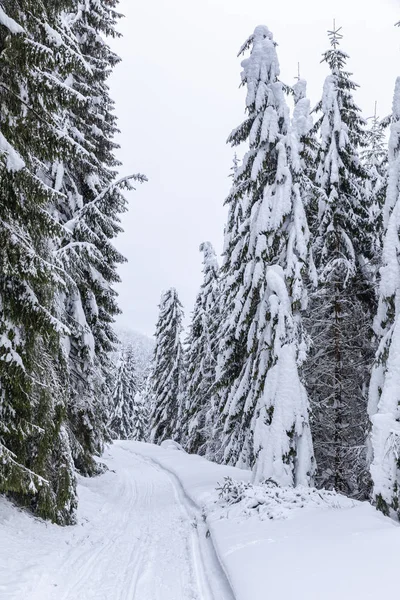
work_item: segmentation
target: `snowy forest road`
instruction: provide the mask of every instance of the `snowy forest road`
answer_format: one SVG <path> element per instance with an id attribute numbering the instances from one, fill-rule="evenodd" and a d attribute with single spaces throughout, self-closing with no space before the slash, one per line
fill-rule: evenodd
<path id="1" fill-rule="evenodd" d="M 160 600 L 233 600 L 233 595 L 207 535 L 207 528 L 196 508 L 185 495 L 176 477 L 149 458 L 136 453 L 138 445 L 130 447 L 129 441 L 114 444 L 106 453 L 104 460 L 111 471 L 92 479 L 80 478 L 79 493 L 80 501 L 78 526 L 63 528 L 41 524 L 39 537 L 37 527 L 29 538 L 33 546 L 22 549 L 26 554 L 19 573 L 14 570 L 6 588 L 6 600 Z"/>

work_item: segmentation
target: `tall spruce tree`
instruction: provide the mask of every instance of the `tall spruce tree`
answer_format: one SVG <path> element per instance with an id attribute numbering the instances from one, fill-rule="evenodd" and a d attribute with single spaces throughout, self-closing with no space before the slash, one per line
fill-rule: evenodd
<path id="1" fill-rule="evenodd" d="M 138 385 L 135 359 L 132 347 L 129 346 L 123 350 L 118 364 L 112 401 L 111 416 L 109 427 L 112 437 L 116 439 L 131 439 L 134 428 L 135 400 L 138 390 Z"/>
<path id="2" fill-rule="evenodd" d="M 241 48 L 240 55 L 250 48 L 250 57 L 242 62 L 242 83 L 247 86 L 246 119 L 231 135 L 228 141 L 235 146 L 247 141 L 250 148 L 237 172 L 228 202 L 231 206 L 243 202 L 245 208 L 241 223 L 236 227 L 237 239 L 225 246 L 221 326 L 217 382 L 223 426 L 223 460 L 229 463 L 247 467 L 255 465 L 256 480 L 271 478 L 283 485 L 308 484 L 313 474 L 313 452 L 308 420 L 308 401 L 298 371 L 298 364 L 303 360 L 304 346 L 299 315 L 306 301 L 303 279 L 309 251 L 308 230 L 299 181 L 300 163 L 298 133 L 291 126 L 283 85 L 279 80 L 279 65 L 272 33 L 264 26 L 259 26 Z M 228 236 L 232 227 L 228 224 Z"/>
<path id="3" fill-rule="evenodd" d="M 293 113 L 294 128 L 299 139 L 299 153 L 302 164 L 299 172 L 299 176 L 306 194 L 305 202 L 307 203 L 308 197 L 311 193 L 311 185 L 314 181 L 315 177 L 315 163 L 318 147 L 318 141 L 315 134 L 313 120 L 311 113 L 310 101 L 307 96 L 307 81 L 299 77 L 293 87 L 294 108 Z"/>
<path id="4" fill-rule="evenodd" d="M 318 288 L 311 295 L 308 321 L 312 347 L 306 370 L 306 378 L 313 411 L 312 430 L 318 470 L 317 483 L 355 497 L 365 497 L 368 490 L 365 448 L 367 421 L 366 407 L 369 371 L 373 354 L 371 342 L 371 327 L 375 301 L 373 282 L 374 237 L 368 196 L 365 191 L 368 174 L 360 161 L 359 152 L 366 144 L 365 123 L 353 98 L 353 92 L 357 87 L 345 69 L 348 56 L 339 48 L 340 30 L 329 31 L 331 47 L 323 56 L 331 72 L 325 81 L 322 101 L 317 108 L 322 114 L 317 124 L 321 137 L 317 160 L 316 186 L 318 198 L 317 222 L 313 228 L 313 251 L 318 277 Z"/>
<path id="5" fill-rule="evenodd" d="M 400 440 L 400 266 L 400 78 L 397 78 L 393 102 L 393 110 L 389 146 L 388 171 L 388 183 L 384 214 L 385 233 L 383 251 L 383 265 L 380 271 L 379 305 L 374 325 L 375 332 L 379 340 L 379 344 L 372 373 L 368 408 L 372 423 L 371 439 L 372 453 L 371 473 L 373 482 L 372 498 L 378 508 L 388 515 L 395 513 L 400 519 L 400 467 L 399 462 Z"/>
<path id="6" fill-rule="evenodd" d="M 363 150 L 361 154 L 361 159 L 368 174 L 366 185 L 366 191 L 368 199 L 368 204 L 370 208 L 370 219 L 375 232 L 374 240 L 375 260 L 375 269 L 380 264 L 383 241 L 383 209 L 385 201 L 388 181 L 388 153 L 385 128 L 385 123 L 380 120 L 376 112 L 376 102 L 375 104 L 375 113 L 371 120 L 371 125 L 368 131 L 366 140 L 367 145 Z"/>
<path id="7" fill-rule="evenodd" d="M 53 243 L 60 230 L 48 209 L 57 200 L 58 194 L 42 174 L 46 164 L 55 159 L 68 160 L 73 151 L 71 141 L 63 136 L 58 127 L 58 115 L 76 104 L 76 95 L 64 85 L 65 78 L 79 68 L 80 60 L 71 47 L 71 41 L 60 17 L 60 11 L 71 9 L 71 3 L 66 0 L 58 3 L 46 2 L 33 3 L 27 0 L 4 0 L 0 8 L 0 239 L 2 250 L 0 257 L 0 491 L 8 493 L 43 516 L 61 523 L 72 522 L 75 503 L 75 482 L 68 438 L 64 425 L 68 393 L 68 377 L 59 338 L 67 333 L 60 319 L 61 315 L 55 299 L 57 290 L 64 287 L 63 275 L 52 260 Z"/>
<path id="8" fill-rule="evenodd" d="M 91 456 L 101 453 L 104 440 L 107 436 L 108 404 L 112 393 L 110 352 L 114 350 L 117 339 L 112 328 L 114 317 L 119 312 L 116 302 L 116 293 L 112 286 L 119 281 L 117 266 L 125 260 L 113 245 L 113 240 L 120 231 L 119 214 L 126 210 L 126 202 L 120 190 L 121 186 L 130 188 L 129 178 L 115 181 L 117 162 L 114 155 L 116 145 L 113 139 L 116 132 L 116 120 L 106 81 L 119 60 L 105 41 L 105 36 L 116 37 L 115 26 L 119 16 L 114 9 L 118 1 L 89 0 L 64 16 L 64 22 L 75 45 L 74 49 L 82 58 L 80 67 L 65 82 L 80 100 L 60 115 L 60 129 L 75 145 L 75 154 L 66 161 L 57 160 L 48 166 L 54 188 L 59 192 L 58 201 L 54 206 L 54 215 L 63 227 L 63 233 L 60 237 L 56 257 L 67 276 L 65 291 L 60 299 L 69 331 L 66 341 L 66 351 L 70 377 L 70 396 L 68 404 L 68 422 L 75 463 L 80 471 L 87 474 L 93 473 L 97 467 Z M 144 180 L 143 176 L 133 176 L 132 179 Z"/>
<path id="9" fill-rule="evenodd" d="M 216 382 L 217 396 L 214 414 L 212 418 L 213 424 L 213 434 L 208 445 L 206 453 L 208 457 L 223 462 L 224 460 L 223 427 L 221 396 L 218 390 L 227 389 L 230 384 L 239 374 L 242 361 L 246 351 L 246 338 L 236 336 L 236 323 L 241 304 L 237 300 L 243 279 L 246 263 L 245 259 L 249 232 L 248 219 L 246 215 L 247 207 L 247 196 L 235 193 L 235 179 L 239 166 L 239 162 L 235 154 L 232 172 L 233 184 L 225 203 L 228 207 L 227 223 L 224 232 L 223 262 L 220 271 L 220 285 L 219 322 L 217 332 L 217 342 L 218 350 L 216 374 Z M 223 367 L 221 353 L 222 349 L 224 353 Z"/>
<path id="10" fill-rule="evenodd" d="M 294 103 L 293 120 L 295 129 L 299 139 L 299 148 L 300 162 L 299 183 L 311 237 L 314 237 L 318 226 L 318 194 L 315 186 L 316 170 L 316 162 L 319 145 L 316 129 L 310 109 L 310 102 L 306 95 L 307 87 L 307 82 L 303 79 L 299 78 L 293 87 Z M 316 272 L 313 262 L 310 263 L 308 278 L 308 286 L 310 290 L 316 286 Z M 311 252 L 310 256 L 311 262 L 313 257 Z"/>
<path id="11" fill-rule="evenodd" d="M 149 407 L 144 390 L 138 390 L 134 398 L 133 411 L 132 426 L 130 438 L 135 441 L 146 442 L 148 438 L 149 422 L 150 413 L 149 411 Z"/>
<path id="12" fill-rule="evenodd" d="M 118 60 L 104 41 L 104 36 L 115 36 L 117 0 L 89 0 L 83 4 L 67 0 L 56 3 L 44 0 L 34 6 L 30 0 L 6 1 L 0 8 L 0 175 L 1 179 L 0 238 L 7 252 L 0 258 L 0 440 L 1 454 L 0 491 L 9 492 L 44 516 L 63 523 L 72 521 L 75 502 L 73 463 L 84 473 L 94 472 L 93 453 L 100 453 L 106 433 L 107 405 L 110 388 L 110 352 L 116 339 L 111 327 L 114 315 L 118 312 L 113 285 L 118 279 L 115 268 L 123 259 L 112 245 L 112 239 L 120 230 L 118 214 L 126 208 L 120 187 L 130 187 L 129 178 L 116 182 L 113 134 L 117 131 L 106 80 Z M 143 176 L 132 177 L 143 182 Z"/>
<path id="13" fill-rule="evenodd" d="M 155 334 L 156 344 L 152 364 L 149 395 L 151 399 L 152 409 L 150 420 L 151 424 L 150 438 L 152 442 L 159 443 L 166 439 L 181 437 L 178 433 L 178 425 L 181 416 L 183 352 L 181 340 L 183 315 L 183 309 L 175 289 L 171 288 L 162 295 L 159 307 L 159 315 Z"/>
<path id="14" fill-rule="evenodd" d="M 199 293 L 196 300 L 189 331 L 185 343 L 184 406 L 181 425 L 182 437 L 187 452 L 204 454 L 212 439 L 212 430 L 215 411 L 213 400 L 213 387 L 215 380 L 215 373 L 217 358 L 217 334 L 219 310 L 219 269 L 216 254 L 210 242 L 206 242 L 200 245 L 200 250 L 203 254 L 203 269 L 204 279 Z"/>

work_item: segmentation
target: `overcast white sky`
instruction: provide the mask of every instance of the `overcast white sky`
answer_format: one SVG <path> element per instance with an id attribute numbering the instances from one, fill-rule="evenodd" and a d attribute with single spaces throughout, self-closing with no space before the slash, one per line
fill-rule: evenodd
<path id="1" fill-rule="evenodd" d="M 332 27 L 333 17 L 343 29 L 342 47 L 350 56 L 348 67 L 360 88 L 356 99 L 366 118 L 373 113 L 374 101 L 378 101 L 378 112 L 382 117 L 390 112 L 395 79 L 400 73 L 400 30 L 393 26 L 400 17 L 400 3 L 396 0 L 283 0 L 272 2 L 260 0 L 121 0 L 120 10 L 125 16 L 119 27 L 124 37 L 113 45 L 123 60 L 112 77 L 111 86 L 119 119 L 122 173 L 144 172 L 150 180 L 129 196 L 130 210 L 123 218 L 124 234 L 117 240 L 117 246 L 130 261 L 120 269 L 123 282 L 118 288 L 123 315 L 119 319 L 119 324 L 152 335 L 157 317 L 157 307 L 162 290 L 172 286 L 176 287 L 189 317 L 202 277 L 199 244 L 208 239 L 221 253 L 226 211 L 222 205 L 230 187 L 229 173 L 234 152 L 225 144 L 230 131 L 242 121 L 244 112 L 244 91 L 239 89 L 241 67 L 236 52 L 258 24 L 267 24 L 277 41 L 282 81 L 292 84 L 300 61 L 302 77 L 308 81 L 309 95 L 313 104 L 319 100 L 327 67 L 320 64 L 321 54 L 329 47 L 326 31 Z"/>

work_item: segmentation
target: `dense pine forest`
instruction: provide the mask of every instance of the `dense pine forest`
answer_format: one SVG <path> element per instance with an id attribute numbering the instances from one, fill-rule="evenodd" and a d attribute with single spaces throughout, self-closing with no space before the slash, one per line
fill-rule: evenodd
<path id="1" fill-rule="evenodd" d="M 334 490 L 353 499 L 369 501 L 386 515 L 400 518 L 400 77 L 395 83 L 392 114 L 366 120 L 353 98 L 358 86 L 350 72 L 341 27 L 329 31 L 323 61 L 328 73 L 315 108 L 307 97 L 307 83 L 299 76 L 293 85 L 281 80 L 277 43 L 267 26 L 258 26 L 240 48 L 242 85 L 246 90 L 244 117 L 227 139 L 234 155 L 230 189 L 225 200 L 227 216 L 222 257 L 218 257 L 211 242 L 198 240 L 203 259 L 203 278 L 186 332 L 184 311 L 175 286 L 162 293 L 151 362 L 143 361 L 132 341 L 119 339 L 114 324 L 119 311 L 116 286 L 119 282 L 118 268 L 125 260 L 115 246 L 127 202 L 124 192 L 148 181 L 141 173 L 121 177 L 115 137 L 119 130 L 108 81 L 119 59 L 111 48 L 118 31 L 118 0 L 55 1 L 0 0 L 0 492 L 14 503 L 63 526 L 76 522 L 76 477 L 94 477 L 105 469 L 100 460 L 106 445 L 120 439 L 160 443 L 173 439 L 189 453 L 251 471 L 252 483 Z"/>

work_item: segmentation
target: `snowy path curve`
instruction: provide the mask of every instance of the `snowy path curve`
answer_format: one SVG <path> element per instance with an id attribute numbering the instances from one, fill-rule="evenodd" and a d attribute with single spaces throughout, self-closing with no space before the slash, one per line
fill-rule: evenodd
<path id="1" fill-rule="evenodd" d="M 192 558 L 195 568 L 197 584 L 200 593 L 199 600 L 235 600 L 231 586 L 216 553 L 205 519 L 200 510 L 187 493 L 177 475 L 153 457 L 139 455 L 124 446 L 125 450 L 132 453 L 151 464 L 159 471 L 168 476 L 174 489 L 177 501 L 181 507 L 192 527 L 191 535 L 192 539 Z"/>
<path id="2" fill-rule="evenodd" d="M 207 528 L 195 506 L 184 493 L 177 478 L 150 458 L 142 456 L 125 446 L 116 444 L 104 458 L 111 471 L 94 479 L 80 479 L 80 496 L 79 525 L 65 528 L 35 523 L 29 538 L 37 549 L 40 538 L 41 553 L 35 555 L 28 546 L 22 550 L 27 554 L 20 573 L 13 572 L 13 578 L 3 588 L 6 600 L 144 600 L 235 600 L 207 535 Z"/>

